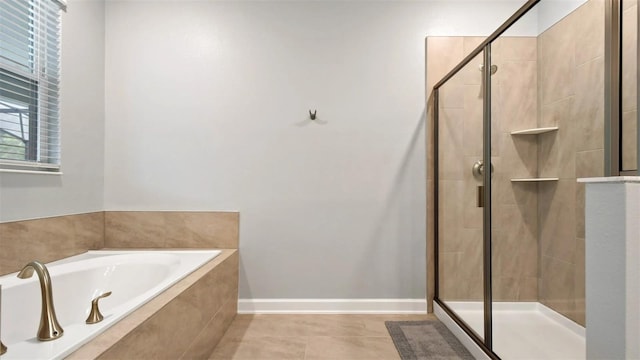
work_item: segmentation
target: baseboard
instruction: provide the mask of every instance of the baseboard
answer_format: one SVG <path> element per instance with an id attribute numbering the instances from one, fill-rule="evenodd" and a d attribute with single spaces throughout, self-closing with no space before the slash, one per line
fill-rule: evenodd
<path id="1" fill-rule="evenodd" d="M 427 310 L 427 306 L 426 299 L 239 299 L 238 304 L 238 313 L 241 314 L 426 314 Z"/>

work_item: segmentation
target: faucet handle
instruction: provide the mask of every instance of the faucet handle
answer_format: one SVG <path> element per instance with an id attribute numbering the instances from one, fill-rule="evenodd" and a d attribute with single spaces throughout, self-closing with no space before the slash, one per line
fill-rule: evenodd
<path id="1" fill-rule="evenodd" d="M 103 298 L 110 296 L 113 293 L 110 291 L 100 295 L 92 300 L 90 313 L 86 321 L 87 324 L 94 324 L 99 322 L 103 320 L 104 316 L 101 313 L 98 306 L 98 301 Z"/>

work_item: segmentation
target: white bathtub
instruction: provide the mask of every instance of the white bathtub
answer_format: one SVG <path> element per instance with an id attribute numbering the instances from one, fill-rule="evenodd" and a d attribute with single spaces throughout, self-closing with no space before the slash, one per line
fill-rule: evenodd
<path id="1" fill-rule="evenodd" d="M 40 319 L 41 307 L 41 297 L 38 279 L 36 273 L 30 279 L 18 279 L 15 273 L 0 277 L 2 288 L 1 300 L 0 335 L 8 350 L 0 359 L 57 359 L 65 357 L 121 319 L 218 255 L 220 250 L 187 251 L 94 251 L 47 264 L 52 280 L 53 297 L 57 317 L 64 330 L 64 335 L 56 340 L 43 342 L 37 340 L 36 335 Z M 99 306 L 104 318 L 102 322 L 91 325 L 84 324 L 91 307 L 91 300 L 97 296 L 112 290 L 112 295 L 100 300 Z"/>

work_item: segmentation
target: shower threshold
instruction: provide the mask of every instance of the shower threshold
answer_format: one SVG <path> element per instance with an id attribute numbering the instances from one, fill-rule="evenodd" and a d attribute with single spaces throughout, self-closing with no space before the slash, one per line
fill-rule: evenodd
<path id="1" fill-rule="evenodd" d="M 579 325 L 544 305 L 537 302 L 493 302 L 493 351 L 503 359 L 585 359 L 585 328 Z M 483 335 L 483 304 L 479 302 L 446 301 L 445 304 L 451 309 L 478 334 Z M 457 325 L 450 319 L 442 319 L 448 315 L 438 307 L 437 316 L 450 328 Z M 456 336 L 467 336 L 461 331 L 452 330 Z M 471 342 L 461 341 L 465 344 L 475 344 Z"/>

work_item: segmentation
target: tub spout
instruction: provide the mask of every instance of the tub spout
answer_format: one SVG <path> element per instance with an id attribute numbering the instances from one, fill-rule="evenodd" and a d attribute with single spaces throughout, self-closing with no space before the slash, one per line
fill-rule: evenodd
<path id="1" fill-rule="evenodd" d="M 47 341 L 57 339 L 63 335 L 63 329 L 58 322 L 56 317 L 52 294 L 52 287 L 50 275 L 46 267 L 42 262 L 34 261 L 29 263 L 19 272 L 17 276 L 23 279 L 30 278 L 33 274 L 34 270 L 38 277 L 41 290 L 42 307 L 41 312 L 41 317 L 37 337 L 41 341 Z"/>

